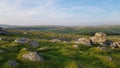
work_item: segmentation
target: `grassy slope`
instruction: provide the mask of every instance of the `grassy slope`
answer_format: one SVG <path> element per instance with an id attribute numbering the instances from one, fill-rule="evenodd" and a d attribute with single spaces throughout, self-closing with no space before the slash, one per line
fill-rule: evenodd
<path id="1" fill-rule="evenodd" d="M 83 68 L 116 68 L 120 66 L 120 59 L 119 49 L 112 49 L 108 47 L 107 48 L 111 50 L 111 52 L 105 51 L 103 51 L 99 49 L 95 46 L 94 47 L 90 47 L 81 44 L 78 49 L 72 47 L 73 43 L 55 43 L 49 42 L 49 41 L 51 34 L 52 34 L 56 37 L 59 38 L 63 36 L 67 37 L 65 38 L 69 38 L 74 39 L 70 36 L 77 38 L 75 37 L 80 37 L 82 36 L 70 35 L 69 37 L 69 34 L 58 34 L 54 33 L 34 32 L 31 31 L 29 34 L 29 35 L 22 34 L 27 31 L 22 31 L 18 34 L 14 34 L 9 36 L 0 36 L 1 37 L 3 37 L 9 39 L 9 41 L 0 41 L 0 49 L 4 49 L 5 51 L 4 53 L 0 53 L 0 68 L 2 68 L 6 61 L 7 62 L 9 60 L 16 60 L 19 64 L 19 68 L 78 68 L 78 66 L 82 67 Z M 29 62 L 21 61 L 16 58 L 22 48 L 24 48 L 24 47 L 28 48 L 34 51 L 36 51 L 45 58 L 44 63 L 34 62 Z M 14 47 L 10 45 L 15 44 L 11 42 L 15 39 L 21 37 L 25 37 L 33 39 L 39 42 L 40 43 L 40 47 L 38 48 L 32 48 L 27 44 L 23 45 L 19 44 L 21 46 L 16 46 Z M 44 50 L 40 50 L 38 49 L 42 47 L 43 47 L 47 48 Z M 111 60 L 108 58 L 109 56 L 112 57 L 112 60 Z M 118 37 L 109 37 L 112 39 L 116 38 Z M 43 37 L 38 37 L 38 36 L 42 36 Z M 42 40 L 42 39 L 46 39 L 47 40 Z"/>

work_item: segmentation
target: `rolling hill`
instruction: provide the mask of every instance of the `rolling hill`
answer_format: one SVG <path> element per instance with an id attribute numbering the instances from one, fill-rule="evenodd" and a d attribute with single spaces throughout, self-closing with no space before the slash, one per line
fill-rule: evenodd
<path id="1" fill-rule="evenodd" d="M 116 25 L 114 26 L 23 26 L 25 27 L 21 26 L 17 27 L 13 27 L 10 29 L 24 30 L 33 30 L 37 31 L 50 32 L 65 33 L 70 34 L 68 33 L 72 34 L 76 34 L 87 35 L 92 35 L 96 32 L 103 32 L 109 35 L 120 35 L 120 26 L 118 25 L 119 26 Z"/>

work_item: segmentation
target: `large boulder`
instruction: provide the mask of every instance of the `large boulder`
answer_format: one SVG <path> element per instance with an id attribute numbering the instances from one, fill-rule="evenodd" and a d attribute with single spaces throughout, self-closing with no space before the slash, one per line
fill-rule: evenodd
<path id="1" fill-rule="evenodd" d="M 104 46 L 109 45 L 113 42 L 109 40 L 108 41 L 107 35 L 105 33 L 101 32 L 97 32 L 96 34 L 95 32 L 95 35 L 89 39 L 91 40 L 93 44 L 99 44 Z"/>
<path id="2" fill-rule="evenodd" d="M 27 60 L 34 61 L 41 61 L 42 60 L 40 56 L 35 52 L 29 52 L 27 53 L 22 55 L 22 58 Z"/>
<path id="3" fill-rule="evenodd" d="M 78 40 L 73 43 L 83 44 L 91 46 L 92 44 L 91 40 L 86 38 L 79 38 Z"/>
<path id="4" fill-rule="evenodd" d="M 25 61 L 23 60 L 32 61 L 39 61 L 43 62 L 43 58 L 39 55 L 38 54 L 37 52 L 29 51 L 28 50 L 24 48 L 24 49 L 21 50 L 17 58 L 20 60 Z"/>
<path id="5" fill-rule="evenodd" d="M 97 43 L 102 43 L 107 41 L 108 40 L 106 34 L 102 32 L 99 32 L 94 34 L 96 35 L 90 38 L 92 42 Z"/>

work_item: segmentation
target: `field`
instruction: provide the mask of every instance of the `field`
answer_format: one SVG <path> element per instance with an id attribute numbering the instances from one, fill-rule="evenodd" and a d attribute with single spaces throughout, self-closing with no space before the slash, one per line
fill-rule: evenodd
<path id="1" fill-rule="evenodd" d="M 11 29 L 11 30 L 8 29 L 6 30 L 12 34 L 6 35 L 0 35 L 0 38 L 4 38 L 7 40 L 1 40 L 0 43 L 0 50 L 3 50 L 3 52 L 0 52 L 0 68 L 116 68 L 120 67 L 120 53 L 119 55 L 120 49 L 118 48 L 113 48 L 108 46 L 104 47 L 107 49 L 101 49 L 101 46 L 97 45 L 91 47 L 86 45 L 80 44 L 79 43 L 78 47 L 74 47 L 75 43 L 71 42 L 71 41 L 81 37 L 86 37 L 84 38 L 92 37 L 90 36 L 94 34 L 91 34 L 87 35 L 87 33 L 83 35 L 77 34 L 81 32 L 73 32 L 66 30 L 67 31 L 63 33 L 63 31 L 61 32 L 55 32 L 58 30 L 48 32 L 46 31 L 41 31 L 25 30 L 15 30 Z M 43 57 L 43 62 L 39 61 L 34 61 L 22 60 L 19 55 L 25 48 L 30 51 L 37 52 L 37 54 Z M 34 48 L 28 44 L 22 44 L 16 43 L 13 41 L 20 38 L 26 38 L 31 39 L 39 43 L 39 46 L 35 48 Z M 116 33 L 117 34 L 113 36 L 112 34 L 108 36 L 109 39 L 114 41 L 118 41 L 120 40 L 120 36 L 115 36 L 118 34 Z M 17 63 L 18 64 L 14 67 L 15 66 L 10 66 L 9 61 L 16 61 Z M 63 41 L 54 42 L 50 41 L 53 39 L 59 39 Z M 85 31 L 88 32 L 89 34 L 89 31 Z M 94 30 L 93 33 L 95 33 Z M 83 31 L 82 33 L 84 33 Z"/>

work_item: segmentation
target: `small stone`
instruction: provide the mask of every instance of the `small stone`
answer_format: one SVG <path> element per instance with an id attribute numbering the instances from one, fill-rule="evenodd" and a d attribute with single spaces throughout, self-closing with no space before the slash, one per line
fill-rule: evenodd
<path id="1" fill-rule="evenodd" d="M 29 40 L 26 38 L 21 38 L 16 40 L 15 41 L 15 42 L 23 44 L 24 44 Z"/>
<path id="2" fill-rule="evenodd" d="M 5 50 L 1 50 L 0 48 L 0 53 L 3 53 L 4 51 Z"/>
<path id="3" fill-rule="evenodd" d="M 107 57 L 109 61 L 112 61 L 112 57 L 108 56 Z"/>
<path id="4" fill-rule="evenodd" d="M 7 39 L 5 38 L 0 38 L 0 41 L 7 41 Z"/>
<path id="5" fill-rule="evenodd" d="M 39 47 L 39 43 L 35 41 L 31 41 L 29 44 L 33 47 L 35 48 Z"/>
<path id="6" fill-rule="evenodd" d="M 79 46 L 77 45 L 73 45 L 74 48 L 79 48 Z"/>
<path id="7" fill-rule="evenodd" d="M 1 41 L 3 39 L 1 38 L 0 38 Z"/>
<path id="8" fill-rule="evenodd" d="M 9 68 L 14 68 L 18 67 L 18 63 L 16 61 L 12 60 L 8 61 L 4 64 L 4 67 Z"/>
<path id="9" fill-rule="evenodd" d="M 50 41 L 54 43 L 57 42 L 61 42 L 61 40 L 57 39 L 53 39 Z"/>
<path id="10" fill-rule="evenodd" d="M 105 47 L 96 47 L 103 51 L 109 52 L 113 52 L 111 50 Z"/>

